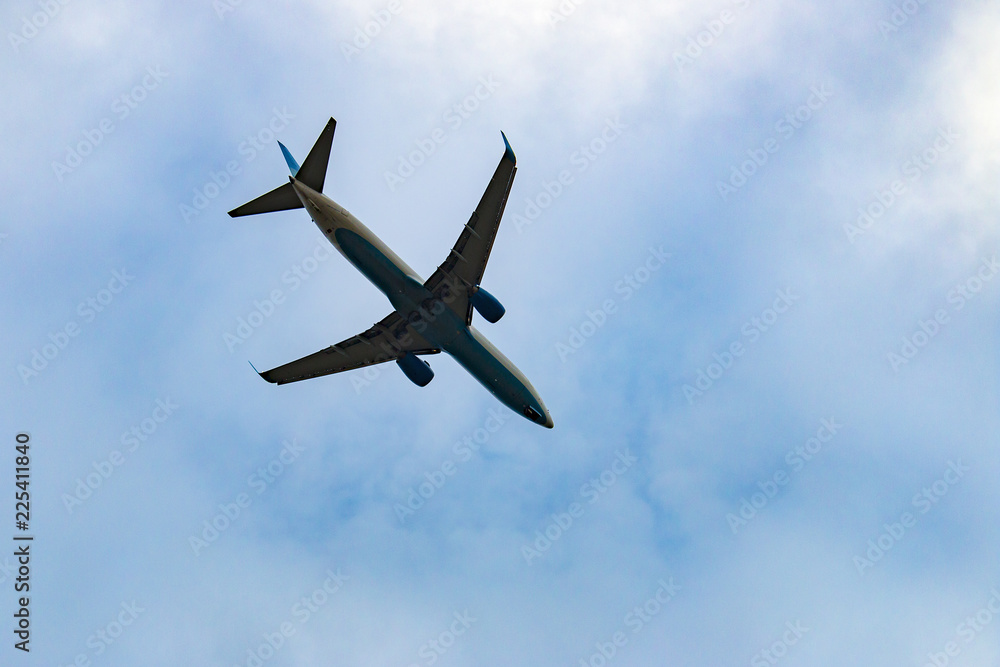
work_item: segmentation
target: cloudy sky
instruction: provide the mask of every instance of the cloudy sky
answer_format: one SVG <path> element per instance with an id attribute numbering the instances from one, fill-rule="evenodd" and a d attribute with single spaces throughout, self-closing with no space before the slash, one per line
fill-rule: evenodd
<path id="1" fill-rule="evenodd" d="M 1000 7 L 992 2 L 532 1 L 431 3 L 409 0 L 162 2 L 18 0 L 3 4 L 0 260 L 3 330 L 0 554 L 1 662 L 6 665 L 775 665 L 997 665 L 1000 660 L 998 365 L 1000 114 Z M 330 116 L 339 121 L 325 189 L 425 277 L 443 260 L 485 188 L 509 137 L 520 167 L 483 283 L 508 309 L 502 322 L 478 326 L 533 381 L 555 418 L 550 432 L 508 411 L 446 355 L 429 358 L 437 378 L 421 390 L 392 365 L 279 387 L 262 382 L 246 362 L 268 369 L 357 333 L 389 313 L 388 301 L 325 243 L 302 210 L 233 220 L 225 212 L 286 180 L 277 138 L 301 161 Z M 30 655 L 15 649 L 15 535 L 30 534 Z M 14 472 L 18 433 L 30 436 L 30 527 L 15 529 Z"/>

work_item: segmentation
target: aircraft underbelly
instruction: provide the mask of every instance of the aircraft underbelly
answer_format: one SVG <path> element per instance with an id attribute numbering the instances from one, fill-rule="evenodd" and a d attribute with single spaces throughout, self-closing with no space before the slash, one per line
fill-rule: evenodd
<path id="1" fill-rule="evenodd" d="M 431 343 L 452 355 L 461 365 L 502 402 L 517 412 L 526 404 L 541 404 L 535 393 L 519 370 L 482 335 L 468 328 L 447 308 L 435 309 L 433 295 L 420 282 L 409 275 L 370 240 L 345 226 L 334 230 L 335 239 L 342 253 L 379 289 L 387 296 L 395 309 L 406 318 L 419 317 L 418 331 Z"/>
<path id="2" fill-rule="evenodd" d="M 532 393 L 527 386 L 523 376 L 519 377 L 520 373 L 510 362 L 497 351 L 488 349 L 471 331 L 464 331 L 457 336 L 444 349 L 484 386 L 505 404 L 519 414 L 522 406 L 533 398 Z"/>

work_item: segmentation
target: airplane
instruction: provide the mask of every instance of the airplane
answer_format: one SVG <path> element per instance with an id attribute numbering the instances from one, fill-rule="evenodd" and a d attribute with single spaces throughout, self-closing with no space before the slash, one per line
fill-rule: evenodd
<path id="1" fill-rule="evenodd" d="M 423 388 L 435 377 L 431 367 L 419 356 L 447 352 L 503 404 L 536 424 L 553 429 L 553 420 L 541 397 L 522 372 L 472 325 L 473 309 L 490 323 L 497 323 L 506 309 L 480 285 L 516 171 L 516 158 L 504 133 L 505 152 L 482 198 L 442 265 L 425 281 L 359 220 L 322 192 L 337 121 L 331 118 L 301 166 L 282 143 L 278 142 L 290 172 L 289 182 L 229 212 L 233 217 L 304 208 L 328 241 L 387 297 L 394 310 L 368 330 L 302 358 L 258 374 L 265 380 L 279 385 L 360 368 L 394 360 L 409 380 Z"/>

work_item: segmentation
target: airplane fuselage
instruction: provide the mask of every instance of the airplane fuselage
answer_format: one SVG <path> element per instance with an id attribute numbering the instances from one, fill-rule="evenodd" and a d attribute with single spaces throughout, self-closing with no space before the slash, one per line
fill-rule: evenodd
<path id="1" fill-rule="evenodd" d="M 439 298 L 426 287 L 422 278 L 361 222 L 327 196 L 292 178 L 291 182 L 300 200 L 321 232 L 337 250 L 384 294 L 398 313 L 409 321 L 417 319 L 421 322 L 420 334 L 432 346 L 448 353 L 484 386 L 509 408 L 549 428 L 553 426 L 552 419 L 538 393 L 520 370 L 485 337 L 450 308 L 444 306 Z M 532 410 L 539 418 L 531 417 Z"/>

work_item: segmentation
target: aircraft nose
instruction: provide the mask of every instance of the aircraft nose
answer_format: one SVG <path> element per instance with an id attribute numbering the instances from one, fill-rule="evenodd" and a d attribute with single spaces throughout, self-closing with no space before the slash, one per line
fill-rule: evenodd
<path id="1" fill-rule="evenodd" d="M 548 408 L 537 394 L 534 397 L 537 402 L 537 407 L 540 411 L 536 411 L 536 418 L 532 420 L 550 430 L 554 427 L 554 423 Z"/>
<path id="2" fill-rule="evenodd" d="M 522 414 L 531 421 L 550 429 L 553 428 L 554 424 L 550 414 L 546 407 L 539 400 L 536 406 L 529 404 L 522 407 Z"/>
<path id="3" fill-rule="evenodd" d="M 536 417 L 535 422 L 549 429 L 554 428 L 554 423 L 549 411 L 545 405 L 539 401 L 541 410 L 541 414 L 536 413 Z"/>

